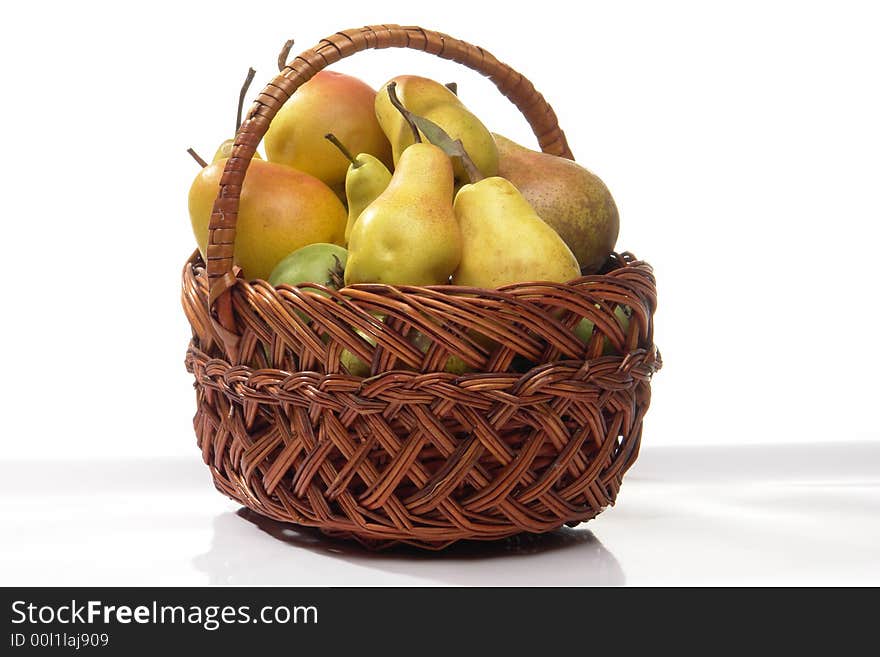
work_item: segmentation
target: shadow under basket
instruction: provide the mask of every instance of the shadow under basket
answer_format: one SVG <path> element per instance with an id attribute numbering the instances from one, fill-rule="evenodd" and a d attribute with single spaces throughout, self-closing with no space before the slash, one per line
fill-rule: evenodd
<path id="1" fill-rule="evenodd" d="M 624 474 L 638 456 L 643 419 L 650 403 L 650 380 L 662 363 L 653 342 L 652 319 L 657 300 L 652 268 L 629 253 L 613 254 L 600 272 L 563 284 L 525 282 L 494 290 L 448 286 L 417 287 L 362 284 L 335 291 L 316 285 L 273 287 L 263 280 L 248 282 L 235 274 L 231 258 L 240 189 L 250 158 L 279 107 L 299 86 L 328 64 L 367 48 L 410 47 L 436 54 L 484 73 L 523 111 L 545 152 L 572 157 L 551 108 L 529 82 L 481 48 L 418 27 L 374 26 L 337 33 L 294 59 L 260 95 L 239 130 L 214 206 L 206 265 L 196 252 L 183 270 L 183 305 L 193 331 L 185 365 L 195 378 L 197 409 L 194 424 L 199 446 L 220 491 L 261 515 L 355 539 L 374 549 L 401 542 L 435 550 L 460 540 L 493 540 L 525 532 L 540 533 L 589 520 L 615 501 Z"/>

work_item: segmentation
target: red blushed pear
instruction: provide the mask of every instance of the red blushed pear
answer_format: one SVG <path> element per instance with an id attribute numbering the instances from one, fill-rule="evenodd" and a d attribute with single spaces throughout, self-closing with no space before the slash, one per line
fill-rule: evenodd
<path id="1" fill-rule="evenodd" d="M 268 279 L 275 266 L 290 253 L 306 245 L 319 242 L 343 245 L 347 217 L 345 208 L 331 189 L 314 177 L 287 166 L 254 159 L 250 164 L 242 187 L 234 248 L 234 262 L 242 268 L 243 275 L 248 279 Z M 205 166 L 196 177 L 189 192 L 189 212 L 194 233 L 203 259 L 207 248 L 209 222 L 223 172 L 227 159 L 222 159 Z"/>
<path id="2" fill-rule="evenodd" d="M 267 156 L 270 161 L 288 165 L 315 176 L 332 188 L 342 189 L 350 162 L 336 147 L 325 139 L 325 134 L 332 133 L 354 153 L 372 154 L 387 166 L 391 166 L 391 147 L 380 127 L 374 111 L 376 91 L 357 78 L 333 71 L 321 71 L 298 89 L 281 108 L 270 124 L 264 140 Z"/>

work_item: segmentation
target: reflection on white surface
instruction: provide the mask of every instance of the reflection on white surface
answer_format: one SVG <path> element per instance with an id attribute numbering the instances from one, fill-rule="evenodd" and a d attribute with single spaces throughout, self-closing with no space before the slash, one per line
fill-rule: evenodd
<path id="1" fill-rule="evenodd" d="M 697 448 L 665 448 L 645 451 L 624 485 L 617 510 L 598 519 L 591 528 L 613 550 L 626 571 L 629 583 L 674 584 L 877 585 L 880 581 L 880 444 L 874 443 L 827 444 Z M 664 554 L 663 567 L 639 545 L 647 543 Z"/>
<path id="2" fill-rule="evenodd" d="M 880 486 L 880 441 L 872 442 L 760 445 L 644 448 L 641 455 L 627 476 L 629 480 L 652 481 L 660 483 L 763 483 L 767 482 L 813 484 L 817 482 L 834 481 L 846 484 L 858 481 Z"/>
<path id="3" fill-rule="evenodd" d="M 308 528 L 297 528 L 262 517 L 247 509 L 241 509 L 236 513 L 225 513 L 215 519 L 211 551 L 194 559 L 195 566 L 209 575 L 211 584 L 256 585 L 266 584 L 293 585 L 302 583 L 303 574 L 299 559 L 303 552 L 373 571 L 377 577 L 375 583 L 380 585 L 402 576 L 415 579 L 427 579 L 440 584 L 494 586 L 543 586 L 622 585 L 625 581 L 623 571 L 613 555 L 586 529 L 565 529 L 542 536 L 521 536 L 498 542 L 464 542 L 453 545 L 440 554 L 401 546 L 377 552 L 367 550 L 354 542 L 330 538 Z M 254 536 L 255 527 L 264 536 Z"/>
<path id="4" fill-rule="evenodd" d="M 466 543 L 436 554 L 401 548 L 373 554 L 356 545 L 263 519 L 216 493 L 197 453 L 189 460 L 102 462 L 25 462 L 0 464 L 0 585 L 192 585 L 209 584 L 390 585 L 472 585 L 831 584 L 880 584 L 880 443 L 769 446 L 765 447 L 646 448 L 624 482 L 617 505 L 586 525 L 540 537 L 523 537 L 496 544 Z"/>

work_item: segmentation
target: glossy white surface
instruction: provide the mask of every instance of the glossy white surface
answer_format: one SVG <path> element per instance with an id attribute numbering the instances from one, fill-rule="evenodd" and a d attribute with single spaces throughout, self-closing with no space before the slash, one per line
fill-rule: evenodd
<path id="1" fill-rule="evenodd" d="M 624 483 L 617 506 L 581 528 L 498 544 L 466 544 L 436 555 L 406 549 L 374 554 L 355 546 L 259 519 L 214 491 L 207 469 L 194 457 L 189 460 L 89 463 L 12 462 L 0 465 L 0 519 L 4 535 L 0 552 L 0 585 L 178 585 L 227 584 L 262 585 L 445 585 L 880 584 L 880 443 L 828 445 L 645 449 Z"/>

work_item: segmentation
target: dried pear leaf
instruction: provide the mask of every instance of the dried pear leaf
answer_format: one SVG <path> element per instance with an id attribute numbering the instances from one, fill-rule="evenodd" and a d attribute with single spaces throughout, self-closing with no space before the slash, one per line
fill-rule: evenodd
<path id="1" fill-rule="evenodd" d="M 478 182 L 484 177 L 466 151 L 460 139 L 453 140 L 439 125 L 426 118 L 410 113 L 413 122 L 429 142 L 440 148 L 451 158 L 459 161 L 464 169 L 470 183 Z"/>
<path id="2" fill-rule="evenodd" d="M 391 103 L 402 115 L 413 131 L 415 142 L 421 141 L 420 133 L 424 135 L 430 143 L 438 147 L 452 159 L 460 162 L 471 184 L 484 178 L 464 148 L 460 139 L 454 140 L 438 125 L 427 118 L 414 114 L 403 105 L 396 93 L 396 81 L 392 81 L 387 88 Z"/>

